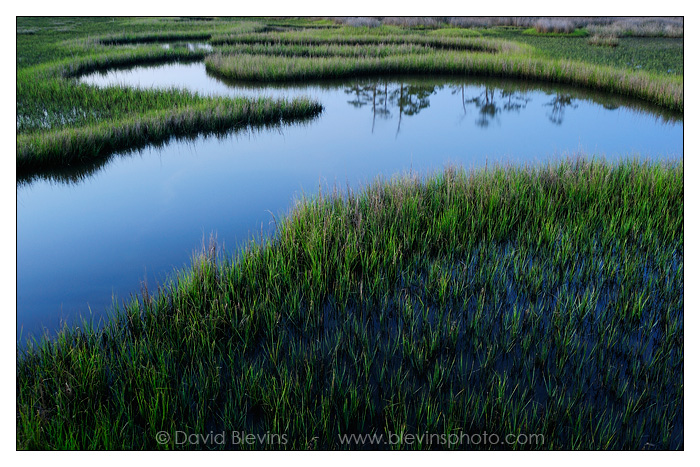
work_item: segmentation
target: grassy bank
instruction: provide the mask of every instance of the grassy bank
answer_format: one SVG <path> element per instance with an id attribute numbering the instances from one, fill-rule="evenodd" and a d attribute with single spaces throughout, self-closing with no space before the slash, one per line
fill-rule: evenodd
<path id="1" fill-rule="evenodd" d="M 489 54 L 472 54 L 466 55 L 450 52 L 434 52 L 429 54 L 413 54 L 358 58 L 351 61 L 344 57 L 325 57 L 313 58 L 277 56 L 261 56 L 246 54 L 212 54 L 205 59 L 207 70 L 228 79 L 239 80 L 274 81 L 302 80 L 328 78 L 344 78 L 373 75 L 412 74 L 432 74 L 437 73 L 467 76 L 480 76 L 524 79 L 575 85 L 642 99 L 673 110 L 683 111 L 683 80 L 659 79 L 649 73 L 625 71 L 607 67 L 564 61 L 556 61 L 533 58 L 528 56 L 505 57 Z"/>
<path id="2" fill-rule="evenodd" d="M 194 260 L 192 267 L 159 291 L 147 291 L 123 306 L 101 330 L 66 330 L 54 341 L 43 341 L 17 356 L 17 447 L 22 449 L 307 448 L 513 449 L 675 449 L 683 446 L 683 165 L 571 161 L 536 169 L 494 168 L 471 173 L 452 168 L 421 181 L 411 177 L 379 182 L 360 193 L 321 196 L 300 202 L 286 219 L 279 219 L 276 238 L 249 247 L 232 258 L 217 256 L 214 244 Z M 339 434 L 395 435 L 400 434 L 449 434 L 543 435 L 514 445 L 463 444 L 410 443 L 373 445 L 368 439 L 342 443 Z M 264 439 L 251 444 L 235 444 L 231 432 L 254 434 Z M 178 432 L 201 435 L 182 444 Z M 204 435 L 227 432 L 221 443 Z"/>

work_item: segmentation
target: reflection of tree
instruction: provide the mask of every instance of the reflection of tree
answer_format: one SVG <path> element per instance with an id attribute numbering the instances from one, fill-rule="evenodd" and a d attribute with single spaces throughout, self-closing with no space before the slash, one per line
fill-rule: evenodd
<path id="1" fill-rule="evenodd" d="M 353 100 L 347 102 L 357 108 L 362 107 L 371 103 L 373 116 L 372 129 L 373 134 L 377 115 L 386 119 L 391 116 L 391 111 L 387 108 L 388 104 L 387 93 L 388 84 L 384 82 L 383 91 L 377 82 L 370 85 L 364 85 L 356 84 L 350 87 L 343 89 L 345 93 L 353 96 Z"/>
<path id="2" fill-rule="evenodd" d="M 527 103 L 532 99 L 526 98 L 524 93 L 516 91 L 508 90 L 501 90 L 501 97 L 506 99 L 503 105 L 503 109 L 506 111 L 519 111 L 520 109 L 525 107 Z"/>
<path id="3" fill-rule="evenodd" d="M 345 94 L 351 95 L 354 99 L 347 102 L 357 108 L 367 105 L 370 100 L 372 100 L 367 97 L 376 89 L 376 85 L 363 86 L 358 84 L 356 84 L 348 88 L 344 89 Z"/>
<path id="4" fill-rule="evenodd" d="M 526 97 L 525 93 L 513 90 L 501 90 L 497 95 L 495 86 L 485 85 L 483 91 L 471 98 L 466 98 L 463 84 L 458 87 L 453 87 L 453 94 L 460 93 L 465 116 L 466 116 L 466 104 L 474 104 L 479 109 L 479 115 L 475 123 L 479 126 L 485 128 L 497 118 L 498 114 L 504 111 L 507 112 L 518 111 L 526 106 L 530 99 Z"/>
<path id="5" fill-rule="evenodd" d="M 467 114 L 465 98 L 464 89 L 464 84 L 462 84 L 458 86 L 451 86 L 452 89 L 451 94 L 454 95 L 458 92 L 460 92 L 461 98 L 462 107 L 464 112 L 464 117 Z"/>
<path id="6" fill-rule="evenodd" d="M 558 125 L 562 124 L 566 107 L 576 108 L 578 106 L 575 102 L 574 98 L 571 94 L 557 93 L 551 102 L 544 105 L 552 107 L 551 113 L 548 116 L 549 120 Z"/>
<path id="7" fill-rule="evenodd" d="M 430 103 L 429 98 L 435 91 L 435 86 L 405 85 L 402 83 L 397 91 L 395 88 L 389 98 L 390 102 L 393 102 L 399 109 L 399 120 L 397 128 L 397 136 L 400 130 L 402 115 L 410 116 L 418 114 L 423 109 L 429 107 Z"/>
<path id="8" fill-rule="evenodd" d="M 399 112 L 398 116 L 397 135 L 400 130 L 403 115 L 411 116 L 430 106 L 430 96 L 435 93 L 437 86 L 431 85 L 413 85 L 405 83 L 391 84 L 384 82 L 383 84 L 375 83 L 368 85 L 362 85 L 356 84 L 346 88 L 344 92 L 353 97 L 348 103 L 358 108 L 371 104 L 373 116 L 372 132 L 377 117 L 388 119 L 392 115 L 391 110 L 395 108 Z"/>
<path id="9" fill-rule="evenodd" d="M 397 117 L 396 135 L 400 133 L 404 116 L 416 115 L 431 105 L 431 97 L 444 86 L 416 82 L 408 83 L 404 82 L 394 83 L 383 81 L 344 85 L 344 91 L 350 98 L 347 103 L 357 108 L 369 107 L 372 112 L 372 133 L 374 131 L 377 118 L 386 119 Z M 493 81 L 475 85 L 467 83 L 455 83 L 444 85 L 450 89 L 452 94 L 462 107 L 460 120 L 467 118 L 469 108 L 475 105 L 478 113 L 474 123 L 479 127 L 486 128 L 497 122 L 502 114 L 521 111 L 533 100 L 527 96 L 538 88 L 499 81 Z M 551 88 L 544 91 L 551 100 L 543 105 L 548 107 L 546 115 L 553 124 L 562 125 L 567 108 L 577 108 L 580 100 L 595 102 L 607 109 L 616 109 L 623 105 L 627 106 L 626 101 L 608 97 L 594 99 L 578 90 L 561 90 L 557 88 Z M 675 122 L 674 117 L 663 117 Z"/>
<path id="10" fill-rule="evenodd" d="M 388 93 L 388 85 L 385 81 L 382 94 L 381 90 L 377 94 L 377 84 L 374 85 L 373 104 L 373 124 L 372 131 L 374 131 L 374 125 L 377 114 L 381 118 L 386 119 L 390 118 L 391 114 L 390 110 L 388 110 L 388 101 L 387 97 Z"/>
<path id="11" fill-rule="evenodd" d="M 479 109 L 479 116 L 475 123 L 482 128 L 488 127 L 489 123 L 494 120 L 501 109 L 496 105 L 494 95 L 495 89 L 493 88 L 486 87 L 483 93 L 472 99 L 470 102 L 474 103 Z"/>

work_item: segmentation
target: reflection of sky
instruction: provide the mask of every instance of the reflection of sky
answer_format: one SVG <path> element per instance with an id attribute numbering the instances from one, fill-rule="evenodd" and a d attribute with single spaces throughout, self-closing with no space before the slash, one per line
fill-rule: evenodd
<path id="1" fill-rule="evenodd" d="M 517 163 L 550 160 L 554 155 L 583 151 L 615 158 L 635 153 L 653 158 L 682 157 L 682 122 L 666 123 L 651 114 L 620 107 L 613 111 L 579 98 L 574 106 L 565 108 L 560 126 L 550 121 L 552 94 L 527 92 L 528 103 L 518 111 L 500 110 L 486 128 L 476 125 L 480 110 L 472 103 L 462 104 L 460 87 L 454 95 L 448 85 L 429 96 L 430 105 L 411 117 L 404 114 L 397 134 L 399 109 L 390 105 L 391 118 L 373 118 L 371 104 L 357 108 L 347 103 L 355 97 L 344 92 L 345 88 L 293 87 L 261 91 L 232 88 L 206 75 L 202 64 L 164 66 L 137 72 L 113 72 L 82 79 L 98 85 L 117 82 L 132 85 L 167 87 L 183 83 L 196 83 L 192 88 L 204 93 L 284 96 L 307 95 L 320 100 L 326 108 L 321 117 L 306 124 L 235 134 L 222 139 L 207 137 L 115 158 L 100 171 L 78 184 L 68 185 L 39 181 L 17 188 L 17 221 L 18 327 L 25 327 L 24 335 L 38 332 L 42 325 L 54 329 L 60 319 L 88 313 L 87 303 L 98 318 L 115 293 L 120 301 L 139 291 L 139 283 L 147 277 L 150 289 L 163 282 L 174 269 L 187 265 L 194 250 L 213 232 L 231 250 L 257 232 L 271 230 L 272 211 L 278 218 L 290 209 L 302 192 L 311 195 L 334 185 L 356 188 L 380 175 L 387 177 L 413 169 L 422 173 L 443 168 L 448 161 L 470 167 L 498 161 Z M 483 94 L 484 86 L 473 83 L 464 86 L 466 100 Z M 495 90 L 496 104 L 501 100 L 499 90 Z"/>

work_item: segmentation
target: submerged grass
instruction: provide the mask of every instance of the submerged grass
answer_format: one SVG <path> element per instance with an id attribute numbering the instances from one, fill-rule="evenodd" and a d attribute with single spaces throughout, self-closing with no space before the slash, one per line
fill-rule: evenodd
<path id="1" fill-rule="evenodd" d="M 411 176 L 377 183 L 360 193 L 332 193 L 301 201 L 279 225 L 275 238 L 253 243 L 234 257 L 219 256 L 213 243 L 170 283 L 156 292 L 146 290 L 117 311 L 103 328 L 64 330 L 57 339 L 31 343 L 17 358 L 17 447 L 21 449 L 390 449 L 683 449 L 683 166 L 679 164 L 571 160 L 541 168 L 495 168 L 472 172 L 450 168 L 423 181 Z M 493 446 L 462 434 L 528 435 L 517 444 Z M 453 444 L 430 441 L 387 444 L 397 435 L 441 434 Z M 257 435 L 250 444 L 237 444 L 234 432 Z M 182 442 L 181 433 L 201 435 Z"/>

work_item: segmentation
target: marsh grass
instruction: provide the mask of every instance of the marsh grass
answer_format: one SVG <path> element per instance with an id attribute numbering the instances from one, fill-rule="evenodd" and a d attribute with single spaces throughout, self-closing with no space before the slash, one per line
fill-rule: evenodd
<path id="1" fill-rule="evenodd" d="M 619 37 L 662 37 L 681 38 L 684 34 L 684 24 L 682 18 L 650 18 L 639 17 L 635 18 L 626 18 L 611 22 L 607 24 L 598 24 L 589 26 L 590 31 L 595 34 L 612 35 Z"/>
<path id="2" fill-rule="evenodd" d="M 620 43 L 619 39 L 613 35 L 609 35 L 595 34 L 588 39 L 588 44 L 596 46 L 613 47 L 617 47 Z"/>
<path id="3" fill-rule="evenodd" d="M 589 34 L 587 30 L 583 29 L 572 29 L 568 27 L 564 27 L 560 28 L 555 25 L 549 26 L 540 26 L 539 23 L 533 28 L 529 28 L 522 31 L 522 34 L 529 35 L 536 35 L 550 37 L 585 37 Z"/>
<path id="4" fill-rule="evenodd" d="M 331 78 L 398 73 L 411 73 L 416 74 L 441 73 L 505 77 L 570 84 L 635 97 L 678 111 L 683 109 L 683 79 L 653 72 L 600 65 L 545 56 L 535 49 L 515 40 L 492 38 L 435 34 L 441 29 L 420 33 L 407 29 L 397 32 L 386 26 L 367 28 L 355 28 L 345 27 L 332 30 L 316 30 L 218 35 L 212 36 L 212 42 L 218 46 L 215 53 L 206 57 L 207 69 L 220 76 L 232 79 L 263 81 L 274 81 Z M 554 27 L 551 33 L 557 35 L 567 34 L 574 38 L 587 35 L 585 30 L 560 31 Z M 369 52 L 372 45 L 377 47 Z M 550 34 L 543 30 L 540 34 Z"/>
<path id="5" fill-rule="evenodd" d="M 351 45 L 330 43 L 318 45 L 299 44 L 282 42 L 271 43 L 261 42 L 241 42 L 217 46 L 216 52 L 225 55 L 234 55 L 239 54 L 298 57 L 347 57 L 351 58 L 384 57 L 395 55 L 422 54 L 429 54 L 435 52 L 431 47 L 419 44 L 405 43 L 390 44 L 382 43 L 358 44 Z"/>
<path id="6" fill-rule="evenodd" d="M 410 176 L 375 183 L 360 192 L 333 192 L 302 200 L 279 224 L 275 237 L 259 239 L 233 256 L 220 255 L 211 243 L 173 281 L 157 290 L 146 290 L 117 309 L 104 328 L 64 330 L 56 340 L 35 342 L 19 353 L 17 365 L 17 447 L 21 449 L 198 449 L 221 448 L 286 449 L 391 448 L 363 442 L 340 445 L 338 434 L 443 433 L 539 433 L 545 441 L 516 447 L 522 449 L 683 449 L 683 167 L 678 164 L 570 160 L 540 168 L 494 168 L 472 171 L 450 168 L 423 180 Z M 286 434 L 287 444 L 159 445 L 154 436 L 160 431 L 202 433 L 220 430 Z M 444 445 L 394 445 L 400 449 L 440 449 Z M 452 449 L 504 448 L 500 446 L 457 446 Z"/>
<path id="7" fill-rule="evenodd" d="M 576 28 L 574 23 L 565 19 L 554 19 L 551 18 L 547 19 L 541 19 L 536 22 L 533 29 L 538 33 L 543 34 L 549 33 L 570 34 L 574 32 Z"/>

